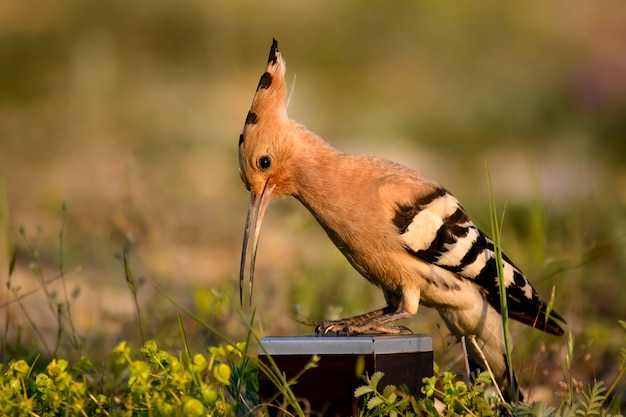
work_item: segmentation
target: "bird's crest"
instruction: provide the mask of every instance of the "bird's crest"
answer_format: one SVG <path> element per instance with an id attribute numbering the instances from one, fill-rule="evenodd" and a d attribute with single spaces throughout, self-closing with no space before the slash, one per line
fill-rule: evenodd
<path id="1" fill-rule="evenodd" d="M 273 193 L 284 192 L 287 181 L 280 181 L 281 163 L 284 170 L 283 150 L 281 137 L 288 137 L 284 130 L 288 120 L 286 109 L 287 96 L 284 78 L 286 67 L 277 45 L 277 41 L 273 39 L 265 71 L 261 77 L 250 109 L 246 117 L 244 128 L 239 140 L 239 169 L 242 180 L 251 194 L 243 242 L 240 272 L 240 301 L 242 301 L 242 291 L 249 238 L 250 236 L 250 298 L 252 292 L 257 244 L 264 213 Z"/>
<path id="2" fill-rule="evenodd" d="M 264 124 L 283 121 L 287 119 L 286 105 L 287 97 L 285 81 L 284 77 L 286 69 L 285 61 L 278 49 L 278 42 L 274 38 L 272 44 L 269 54 L 266 70 L 262 75 L 259 81 L 255 95 L 252 102 L 251 108 L 247 115 L 244 128 L 244 132 L 240 139 L 240 146 L 245 139 L 247 130 L 258 124 Z"/>

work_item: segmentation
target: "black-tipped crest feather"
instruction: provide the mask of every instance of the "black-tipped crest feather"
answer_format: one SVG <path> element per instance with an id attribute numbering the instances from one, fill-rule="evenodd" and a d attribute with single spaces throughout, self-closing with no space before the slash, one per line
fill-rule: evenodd
<path id="1" fill-rule="evenodd" d="M 275 65 L 277 61 L 278 45 L 277 39 L 273 38 L 273 40 L 268 59 L 268 64 L 270 64 Z"/>
<path id="2" fill-rule="evenodd" d="M 264 72 L 266 73 L 263 73 L 259 81 L 259 83 L 257 87 L 257 91 L 258 90 L 262 88 L 265 89 L 269 88 L 272 82 L 272 77 L 270 73 L 268 72 Z"/>

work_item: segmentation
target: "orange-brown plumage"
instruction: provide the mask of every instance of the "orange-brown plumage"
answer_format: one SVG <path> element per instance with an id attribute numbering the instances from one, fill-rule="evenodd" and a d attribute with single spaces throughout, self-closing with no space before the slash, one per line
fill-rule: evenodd
<path id="1" fill-rule="evenodd" d="M 437 183 L 400 164 L 378 158 L 339 152 L 300 124 L 288 118 L 286 109 L 285 66 L 275 40 L 271 48 L 266 71 L 261 78 L 239 142 L 240 175 L 251 195 L 244 237 L 240 275 L 240 298 L 243 293 L 243 282 L 247 251 L 250 245 L 250 291 L 251 295 L 257 243 L 264 212 L 272 195 L 291 195 L 300 201 L 313 215 L 334 243 L 358 272 L 383 290 L 388 306 L 367 314 L 337 321 L 325 321 L 316 328 L 318 332 L 336 331 L 350 333 L 377 331 L 395 333 L 402 329 L 389 323 L 416 314 L 420 303 L 436 309 L 456 337 L 473 336 L 509 400 L 515 397 L 516 383 L 510 379 L 503 353 L 504 346 L 493 242 L 476 228 L 456 199 Z M 547 306 L 517 267 L 505 256 L 503 265 L 510 317 L 553 334 L 562 335 L 564 319 L 555 312 L 546 313 Z M 475 347 L 469 346 L 470 359 L 481 368 L 481 356 Z"/>

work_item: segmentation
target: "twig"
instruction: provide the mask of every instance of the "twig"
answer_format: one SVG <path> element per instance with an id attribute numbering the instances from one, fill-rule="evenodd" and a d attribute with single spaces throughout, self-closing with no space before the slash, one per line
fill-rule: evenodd
<path id="1" fill-rule="evenodd" d="M 498 395 L 503 403 L 507 403 L 506 402 L 501 391 L 493 373 L 481 348 L 478 345 L 475 339 L 475 335 L 470 335 L 468 338 L 476 350 L 476 352 L 483 362 L 485 368 L 489 373 L 494 383 L 494 387 Z"/>
<path id="2" fill-rule="evenodd" d="M 16 303 L 29 296 L 42 289 L 44 287 L 63 277 L 59 275 L 44 281 L 42 281 L 40 286 L 24 294 L 15 297 L 11 300 L 0 304 L 0 309 L 4 308 L 12 304 Z M 83 268 L 79 266 L 65 275 L 66 276 L 70 274 L 76 273 L 81 271 Z"/>

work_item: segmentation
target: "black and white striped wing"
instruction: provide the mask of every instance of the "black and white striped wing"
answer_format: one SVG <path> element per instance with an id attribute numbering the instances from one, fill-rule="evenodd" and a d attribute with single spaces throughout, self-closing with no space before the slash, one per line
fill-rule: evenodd
<path id="1" fill-rule="evenodd" d="M 490 305 L 500 312 L 500 297 L 493 241 L 478 229 L 468 217 L 456 198 L 442 188 L 437 188 L 431 193 L 414 200 L 411 204 L 398 206 L 393 222 L 397 228 L 406 250 L 419 259 L 457 274 L 461 278 L 471 280 L 482 287 L 486 298 Z M 561 335 L 565 332 L 554 319 L 564 322 L 566 321 L 553 310 L 546 321 L 547 305 L 539 296 L 520 270 L 503 253 L 503 268 L 509 312 L 509 316 L 526 324 L 556 335 Z"/>

